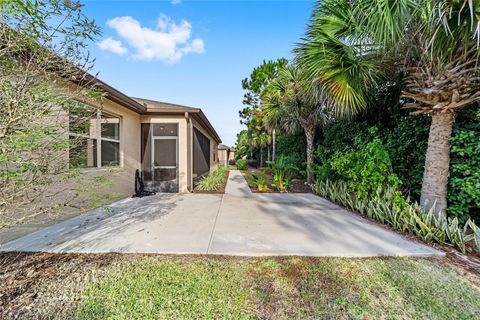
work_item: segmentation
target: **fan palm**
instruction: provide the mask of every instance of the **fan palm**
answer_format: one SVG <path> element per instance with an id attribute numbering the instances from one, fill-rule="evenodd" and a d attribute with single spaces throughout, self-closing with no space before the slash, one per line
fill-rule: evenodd
<path id="1" fill-rule="evenodd" d="M 405 74 L 402 99 L 409 102 L 403 105 L 414 114 L 426 113 L 430 115 L 432 120 L 429 137 L 422 187 L 421 204 L 428 209 L 435 204 L 435 210 L 440 213 L 445 211 L 450 159 L 450 138 L 456 113 L 462 108 L 469 106 L 480 99 L 480 79 L 478 75 L 480 28 L 480 0 L 399 0 L 395 1 L 385 0 L 326 0 L 319 3 L 313 15 L 306 37 L 297 49 L 298 58 L 334 100 L 337 111 L 355 111 L 367 105 L 369 91 L 384 75 L 389 66 L 397 66 Z"/>
<path id="2" fill-rule="evenodd" d="M 272 81 L 263 98 L 264 102 L 264 117 L 269 126 L 276 127 L 285 132 L 292 133 L 300 129 L 304 129 L 307 145 L 307 183 L 313 184 L 314 180 L 312 169 L 314 158 L 314 144 L 315 132 L 318 125 L 324 125 L 329 121 L 329 117 L 322 94 L 313 87 L 312 83 L 312 79 L 308 77 L 307 72 L 297 64 L 293 64 L 287 66 L 279 71 L 277 77 Z"/>
<path id="3" fill-rule="evenodd" d="M 263 167 L 263 149 L 268 146 L 272 143 L 272 139 L 270 135 L 268 133 L 264 132 L 256 132 L 251 135 L 250 140 L 250 144 L 253 148 L 260 149 L 260 167 Z"/>

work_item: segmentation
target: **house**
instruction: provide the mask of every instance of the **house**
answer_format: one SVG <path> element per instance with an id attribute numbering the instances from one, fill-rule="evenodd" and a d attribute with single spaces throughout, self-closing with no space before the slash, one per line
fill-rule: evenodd
<path id="1" fill-rule="evenodd" d="M 218 160 L 220 164 L 227 165 L 230 160 L 234 160 L 234 149 L 227 146 L 223 144 L 220 144 L 218 147 Z"/>
<path id="2" fill-rule="evenodd" d="M 218 144 L 222 142 L 217 133 L 201 109 L 146 99 L 129 97 L 95 77 L 94 82 L 105 93 L 102 98 L 92 104 L 98 110 L 90 121 L 89 130 L 80 133 L 70 129 L 70 137 L 78 139 L 79 134 L 82 142 L 69 151 L 70 166 L 81 167 L 85 174 L 111 168 L 115 173 L 112 177 L 115 191 L 128 195 L 134 194 L 135 170 L 140 170 L 147 190 L 158 192 L 187 192 L 192 191 L 195 179 L 209 173 L 211 169 L 218 165 L 217 152 Z M 75 114 L 70 113 L 70 123 L 75 123 Z"/>
<path id="3" fill-rule="evenodd" d="M 235 160 L 235 148 L 233 147 L 231 147 L 228 154 L 228 161 Z"/>

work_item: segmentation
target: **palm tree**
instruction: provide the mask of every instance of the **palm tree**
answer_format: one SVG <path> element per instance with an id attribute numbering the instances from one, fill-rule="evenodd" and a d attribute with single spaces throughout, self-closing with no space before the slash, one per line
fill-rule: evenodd
<path id="1" fill-rule="evenodd" d="M 263 167 L 263 149 L 271 144 L 272 140 L 271 137 L 268 133 L 264 132 L 256 132 L 251 135 L 250 139 L 250 143 L 251 147 L 258 149 L 260 149 L 260 167 Z"/>
<path id="2" fill-rule="evenodd" d="M 315 133 L 317 126 L 326 124 L 330 118 L 321 92 L 316 90 L 306 72 L 298 64 L 291 64 L 279 70 L 277 77 L 272 81 L 264 96 L 264 108 L 265 120 L 270 126 L 278 128 L 285 132 L 292 133 L 300 129 L 304 129 L 307 145 L 307 184 L 313 184 L 314 178 L 312 167 L 314 160 L 314 143 Z"/>
<path id="3" fill-rule="evenodd" d="M 385 74 L 381 69 L 394 65 L 405 74 L 403 85 L 402 99 L 409 102 L 403 105 L 414 114 L 429 114 L 432 120 L 428 143 L 422 187 L 421 204 L 428 209 L 435 205 L 435 211 L 439 214 L 446 211 L 450 156 L 450 139 L 456 112 L 480 100 L 479 55 L 480 27 L 480 0 L 398 0 L 394 2 L 387 0 L 325 0 L 317 5 L 305 38 L 297 49 L 299 60 L 329 95 L 337 101 L 336 106 L 338 111 L 354 111 L 367 105 L 368 90 L 361 89 L 364 83 L 370 88 Z M 369 64 L 372 69 L 365 69 Z"/>

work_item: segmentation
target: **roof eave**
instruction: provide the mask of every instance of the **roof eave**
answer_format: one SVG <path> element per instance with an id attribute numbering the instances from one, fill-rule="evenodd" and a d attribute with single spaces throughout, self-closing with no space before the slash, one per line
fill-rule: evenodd
<path id="1" fill-rule="evenodd" d="M 200 112 L 195 114 L 198 118 L 197 121 L 199 121 L 202 126 L 204 126 L 204 128 L 208 130 L 217 143 L 222 143 L 222 141 L 217 133 L 211 124 L 208 119 L 202 111 L 200 108 Z"/>
<path id="2" fill-rule="evenodd" d="M 144 113 L 147 109 L 146 107 L 133 99 L 94 76 L 88 73 L 87 72 L 85 77 L 88 82 L 92 83 L 102 90 L 106 93 L 105 97 L 112 101 L 113 101 L 129 109 L 138 113 Z"/>

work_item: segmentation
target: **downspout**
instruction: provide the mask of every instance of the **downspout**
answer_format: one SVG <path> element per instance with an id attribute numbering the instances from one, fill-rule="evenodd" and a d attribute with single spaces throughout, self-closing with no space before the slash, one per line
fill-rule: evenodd
<path id="1" fill-rule="evenodd" d="M 192 156 L 191 131 L 191 119 L 188 112 L 185 112 L 185 118 L 187 122 L 187 190 L 190 192 L 194 191 L 193 190 L 192 182 L 191 161 Z"/>

